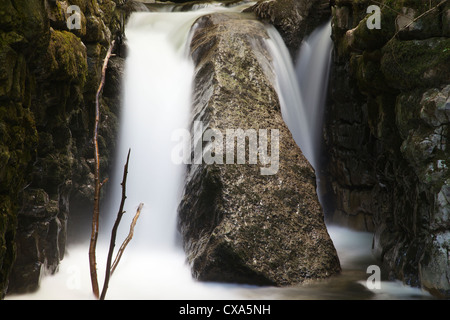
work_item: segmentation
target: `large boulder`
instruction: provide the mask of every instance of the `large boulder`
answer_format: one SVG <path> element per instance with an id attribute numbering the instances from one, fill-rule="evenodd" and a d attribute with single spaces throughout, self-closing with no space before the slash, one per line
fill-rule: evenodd
<path id="1" fill-rule="evenodd" d="M 196 69 L 194 84 L 192 153 L 196 154 L 201 147 L 204 161 L 194 161 L 188 168 L 184 195 L 179 208 L 179 226 L 188 260 L 195 278 L 200 280 L 265 285 L 288 285 L 302 282 L 308 279 L 324 278 L 340 272 L 340 264 L 333 244 L 327 232 L 321 207 L 316 194 L 315 173 L 295 142 L 282 118 L 271 57 L 266 46 L 267 33 L 264 24 L 250 17 L 246 18 L 238 14 L 211 14 L 200 18 L 196 23 L 191 45 L 191 51 Z M 250 145 L 243 164 L 238 163 L 239 152 L 237 158 L 226 158 L 226 152 L 230 152 L 225 142 L 237 128 L 258 135 L 259 151 L 266 151 L 270 161 L 252 162 Z M 273 134 L 279 132 L 279 139 Z"/>

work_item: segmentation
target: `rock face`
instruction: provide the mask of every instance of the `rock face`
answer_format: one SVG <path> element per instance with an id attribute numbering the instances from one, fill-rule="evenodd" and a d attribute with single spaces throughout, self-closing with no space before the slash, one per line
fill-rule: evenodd
<path id="1" fill-rule="evenodd" d="M 275 87 L 271 58 L 265 46 L 266 32 L 261 22 L 235 14 L 212 14 L 200 18 L 196 23 L 191 46 L 191 52 L 196 68 L 194 84 L 193 119 L 194 129 L 193 154 L 199 147 L 203 149 L 203 161 L 189 166 L 184 196 L 179 208 L 179 227 L 183 238 L 184 246 L 194 277 L 200 280 L 267 285 L 286 285 L 299 283 L 307 279 L 323 278 L 340 272 L 340 264 L 335 249 L 324 224 L 323 215 L 315 190 L 315 173 L 295 143 L 281 116 L 279 102 Z M 254 128 L 260 148 L 267 151 L 273 162 L 250 164 L 248 148 L 244 164 L 239 164 L 233 155 L 232 163 L 226 160 L 225 152 L 237 152 L 238 147 L 227 149 L 226 141 L 237 128 L 247 133 Z M 277 143 L 279 143 L 279 163 L 274 166 Z M 260 143 L 264 141 L 262 132 L 267 132 L 268 146 Z M 273 171 L 262 174 L 261 167 L 269 168 L 271 164 Z M 279 139 L 271 135 L 278 130 Z M 200 134 L 200 141 L 194 137 Z"/>
<path id="2" fill-rule="evenodd" d="M 19 1 L 5 0 L 0 5 L 0 214 L 0 299 L 7 292 L 22 292 L 36 289 L 42 272 L 54 272 L 64 254 L 69 210 L 74 213 L 70 200 L 74 197 L 85 200 L 92 199 L 92 164 L 93 155 L 91 139 L 94 114 L 95 96 L 100 80 L 103 58 L 112 39 L 120 33 L 121 23 L 117 7 L 122 2 L 109 0 L 97 1 L 74 0 L 70 1 L 40 0 Z M 106 99 L 102 103 L 102 124 L 100 141 L 103 172 L 108 167 L 109 157 L 114 140 L 117 105 Z M 74 12 L 67 9 L 72 5 L 80 7 L 80 29 L 68 30 L 67 22 Z"/>
<path id="3" fill-rule="evenodd" d="M 359 229 L 374 231 L 374 251 L 392 276 L 414 286 L 420 286 L 439 296 L 450 296 L 450 204 L 449 200 L 450 180 L 448 162 L 450 158 L 449 139 L 450 41 L 448 32 L 450 7 L 449 2 L 430 12 L 412 23 L 414 19 L 430 9 L 430 2 L 384 1 L 393 8 L 384 7 L 381 11 L 381 29 L 371 29 L 367 27 L 369 1 L 337 1 L 333 11 L 333 37 L 335 44 L 334 64 L 331 82 L 332 91 L 325 129 L 325 135 L 329 159 L 327 170 L 330 177 L 330 195 L 334 201 L 332 219 Z"/>
<path id="4" fill-rule="evenodd" d="M 254 13 L 258 18 L 275 26 L 282 37 L 294 58 L 296 58 L 296 54 L 304 37 L 308 35 L 319 26 L 329 20 L 331 13 L 330 4 L 330 0 L 260 0 L 248 10 Z"/>

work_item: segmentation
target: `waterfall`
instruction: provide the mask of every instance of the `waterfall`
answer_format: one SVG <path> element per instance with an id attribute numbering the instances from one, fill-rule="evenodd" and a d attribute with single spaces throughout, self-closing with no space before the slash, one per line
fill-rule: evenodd
<path id="1" fill-rule="evenodd" d="M 172 139 L 172 133 L 181 129 L 188 130 L 191 111 L 192 80 L 194 75 L 193 65 L 188 54 L 190 30 L 195 20 L 199 17 L 210 12 L 225 11 L 239 11 L 251 4 L 247 3 L 242 5 L 227 7 L 216 5 L 199 6 L 196 10 L 188 12 L 139 12 L 131 14 L 125 32 L 128 55 L 126 60 L 124 86 L 124 103 L 120 120 L 120 129 L 116 164 L 112 178 L 109 183 L 113 185 L 107 212 L 112 213 L 119 207 L 121 192 L 120 184 L 123 172 L 123 165 L 129 148 L 131 148 L 127 185 L 126 210 L 130 221 L 138 204 L 143 201 L 144 205 L 135 232 L 135 238 L 130 245 L 142 245 L 164 250 L 171 249 L 178 249 L 176 241 L 176 230 L 177 208 L 182 193 L 185 169 L 182 165 L 173 163 L 171 153 L 176 143 Z M 121 228 L 123 238 L 128 232 L 127 228 Z M 112 225 L 115 218 L 114 213 L 108 222 Z M 122 224 L 127 225 L 126 219 Z"/>
<path id="2" fill-rule="evenodd" d="M 303 41 L 297 56 L 297 65 L 293 64 L 290 54 L 281 36 L 273 26 L 266 27 L 271 38 L 267 40 L 268 47 L 274 59 L 274 65 L 277 81 L 282 116 L 292 135 L 303 154 L 314 168 L 316 173 L 317 195 L 325 213 L 329 209 L 324 194 L 325 187 L 321 171 L 322 135 L 324 109 L 326 101 L 333 43 L 331 39 L 331 23 L 329 22 L 315 30 Z"/>
<path id="3" fill-rule="evenodd" d="M 268 25 L 268 31 L 270 38 L 267 42 L 270 51 L 274 59 L 274 65 L 278 82 L 278 90 L 283 118 L 303 154 L 317 171 L 319 166 L 319 162 L 322 133 L 322 124 L 325 101 L 327 93 L 332 48 L 331 31 L 331 23 L 327 24 L 317 29 L 303 42 L 298 55 L 296 67 L 294 66 L 289 52 L 283 40 L 274 27 Z"/>
<path id="4" fill-rule="evenodd" d="M 108 213 L 112 221 L 121 199 L 121 189 L 120 184 L 127 151 L 131 147 L 127 184 L 126 210 L 128 219 L 132 217 L 137 206 L 141 201 L 144 205 L 135 232 L 135 238 L 130 245 L 140 244 L 156 248 L 173 248 L 175 244 L 176 211 L 182 188 L 183 167 L 172 163 L 170 158 L 172 145 L 170 133 L 180 128 L 187 128 L 190 111 L 191 84 L 193 73 L 193 66 L 185 55 L 184 47 L 190 26 L 188 17 L 178 17 L 178 14 L 164 13 L 135 13 L 130 18 L 126 31 L 128 54 L 125 67 L 124 92 L 124 102 L 120 120 L 120 129 L 116 165 L 110 182 L 113 187 Z M 124 232 L 128 232 L 127 228 L 120 228 Z M 128 223 L 124 220 L 123 225 Z"/>
<path id="5" fill-rule="evenodd" d="M 117 239 L 116 250 L 128 232 L 128 227 L 138 204 L 143 202 L 144 206 L 137 224 L 133 238 L 111 280 L 106 299 L 281 299 L 344 298 L 369 294 L 362 284 L 357 286 L 356 282 L 366 277 L 365 270 L 360 274 L 353 272 L 337 279 L 338 290 L 333 292 L 333 279 L 310 287 L 276 288 L 265 288 L 197 282 L 192 279 L 189 268 L 185 263 L 184 252 L 178 244 L 176 234 L 176 213 L 183 185 L 184 167 L 171 162 L 171 151 L 175 143 L 171 139 L 172 131 L 189 127 L 193 66 L 186 53 L 186 46 L 192 24 L 200 16 L 209 12 L 226 11 L 241 11 L 244 6 L 230 7 L 207 6 L 196 11 L 188 12 L 155 12 L 133 13 L 126 27 L 128 54 L 126 61 L 124 84 L 124 103 L 120 118 L 120 129 L 115 171 L 108 183 L 112 189 L 107 198 L 109 205 L 101 209 L 100 234 L 97 256 L 100 287 L 102 283 L 110 232 L 120 201 L 122 175 L 128 149 L 131 148 L 127 185 L 126 213 L 123 218 Z M 282 39 L 274 28 L 268 28 L 271 37 L 267 44 L 272 53 L 277 75 L 283 116 L 296 141 L 309 161 L 316 167 L 321 124 L 321 118 L 328 77 L 326 66 L 331 48 L 329 24 L 313 33 L 304 43 L 301 49 L 296 73 L 290 56 Z M 88 244 L 69 248 L 57 274 L 43 278 L 40 289 L 35 293 L 8 298 L 13 299 L 92 299 L 88 260 Z M 353 265 L 341 259 L 348 256 L 359 263 L 362 255 L 353 244 L 371 243 L 366 234 L 359 233 L 349 238 L 347 230 L 335 228 L 329 234 L 338 241 L 342 266 Z M 354 284 L 342 286 L 339 281 Z"/>
<path id="6" fill-rule="evenodd" d="M 298 54 L 296 69 L 296 73 L 299 87 L 301 91 L 307 120 L 310 125 L 310 142 L 313 148 L 312 162 L 317 171 L 319 166 L 322 141 L 323 118 L 328 88 L 328 82 L 331 64 L 331 56 L 333 45 L 331 37 L 331 23 L 329 22 L 318 28 L 304 41 Z"/>

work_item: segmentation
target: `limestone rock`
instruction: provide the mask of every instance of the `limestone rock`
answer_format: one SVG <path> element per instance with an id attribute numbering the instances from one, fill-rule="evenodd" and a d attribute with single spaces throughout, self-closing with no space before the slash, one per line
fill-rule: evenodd
<path id="1" fill-rule="evenodd" d="M 271 130 L 279 130 L 279 165 L 273 175 L 261 175 L 262 163 L 250 164 L 248 159 L 244 164 L 233 163 L 191 164 L 188 170 L 184 196 L 179 208 L 179 225 L 188 261 L 192 268 L 193 275 L 199 280 L 268 285 L 288 285 L 302 282 L 308 279 L 324 278 L 340 272 L 340 265 L 335 249 L 326 229 L 321 208 L 317 198 L 314 171 L 295 143 L 281 116 L 278 97 L 274 85 L 274 77 L 271 58 L 265 45 L 267 35 L 263 24 L 250 18 L 246 20 L 235 14 L 213 14 L 200 18 L 197 22 L 191 45 L 192 56 L 196 67 L 194 86 L 193 121 L 200 121 L 203 125 L 202 134 L 209 128 L 223 133 L 226 140 L 226 129 L 259 130 L 268 130 L 266 135 L 271 136 Z M 203 150 L 210 150 L 211 142 L 203 142 Z M 271 138 L 271 144 L 277 143 Z"/>

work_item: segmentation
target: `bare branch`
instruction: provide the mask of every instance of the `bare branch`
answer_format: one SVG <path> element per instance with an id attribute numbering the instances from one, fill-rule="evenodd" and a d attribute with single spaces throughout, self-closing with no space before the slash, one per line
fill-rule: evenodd
<path id="1" fill-rule="evenodd" d="M 101 295 L 99 300 L 104 300 L 108 288 L 111 271 L 112 256 L 113 254 L 117 232 L 120 222 L 124 213 L 124 206 L 126 198 L 126 183 L 128 171 L 128 167 L 130 154 L 131 149 L 128 152 L 126 163 L 124 167 L 122 183 L 121 182 L 122 190 L 122 194 L 121 201 L 119 209 L 116 220 L 113 227 L 111 235 L 110 244 L 107 260 L 106 270 L 104 283 Z"/>
<path id="2" fill-rule="evenodd" d="M 112 275 L 118 264 L 124 251 L 131 240 L 134 234 L 134 228 L 138 219 L 140 215 L 140 213 L 144 204 L 140 203 L 138 207 L 135 215 L 130 226 L 130 230 L 128 235 L 122 244 L 115 259 L 111 268 L 111 275 Z"/>
<path id="3" fill-rule="evenodd" d="M 99 296 L 99 291 L 97 275 L 96 250 L 96 246 L 98 237 L 99 221 L 99 214 L 100 210 L 99 206 L 100 198 L 100 188 L 101 190 L 100 177 L 99 151 L 98 144 L 98 130 L 100 117 L 99 98 L 104 86 L 107 65 L 113 49 L 115 41 L 113 40 L 109 48 L 103 64 L 101 82 L 97 91 L 96 98 L 96 102 L 94 134 L 93 138 L 94 142 L 95 156 L 94 154 L 95 161 L 94 184 L 94 204 L 92 224 L 92 228 L 89 251 L 89 257 L 91 281 L 93 292 L 97 299 Z"/>
<path id="4" fill-rule="evenodd" d="M 427 15 L 433 11 L 437 9 L 442 5 L 446 3 L 449 0 L 444 0 L 440 2 L 440 3 L 426 11 L 414 19 L 409 23 L 402 28 L 397 31 L 396 34 L 392 37 L 394 38 L 403 30 L 405 30 L 418 20 Z M 430 4 L 431 6 L 431 3 Z"/>

